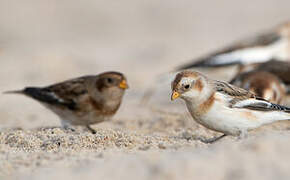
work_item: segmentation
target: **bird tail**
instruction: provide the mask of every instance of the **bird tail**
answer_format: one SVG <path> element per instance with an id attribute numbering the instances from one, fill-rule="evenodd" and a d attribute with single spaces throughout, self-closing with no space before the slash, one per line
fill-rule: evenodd
<path id="1" fill-rule="evenodd" d="M 25 94 L 24 91 L 25 90 L 13 90 L 11 91 L 6 91 L 2 93 L 4 94 Z"/>
<path id="2" fill-rule="evenodd" d="M 286 111 L 282 112 L 277 111 L 275 112 L 269 113 L 265 113 L 261 116 L 265 116 L 263 118 L 262 124 L 269 124 L 282 121 L 290 121 L 290 113 Z"/>
<path id="3" fill-rule="evenodd" d="M 18 94 L 27 95 L 27 96 L 35 98 L 35 96 L 39 95 L 41 91 L 40 92 L 40 88 L 31 87 L 27 87 L 27 88 L 20 90 L 15 90 L 2 92 L 5 94 Z"/>

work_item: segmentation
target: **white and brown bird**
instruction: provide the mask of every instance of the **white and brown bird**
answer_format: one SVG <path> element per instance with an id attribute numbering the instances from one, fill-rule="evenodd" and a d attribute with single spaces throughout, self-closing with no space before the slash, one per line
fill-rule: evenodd
<path id="1" fill-rule="evenodd" d="M 178 73 L 172 83 L 172 94 L 171 99 L 174 100 L 180 97 L 185 101 L 188 110 L 196 122 L 212 130 L 225 134 L 217 139 L 219 139 L 227 135 L 240 136 L 246 135 L 248 131 L 259 127 L 263 125 L 282 120 L 290 120 L 290 108 L 271 103 L 263 99 L 248 91 L 224 82 L 210 79 L 200 73 L 193 71 L 183 71 Z"/>
<path id="2" fill-rule="evenodd" d="M 85 126 L 94 133 L 96 132 L 90 127 L 90 125 L 102 122 L 110 119 L 116 113 L 120 106 L 125 90 L 128 88 L 127 81 L 124 75 L 118 72 L 105 72 L 98 75 L 85 76 L 65 81 L 45 87 L 28 87 L 19 91 L 9 91 L 5 93 L 12 93 L 23 94 L 39 102 L 59 116 L 63 127 L 68 127 L 72 125 L 78 125 Z"/>
<path id="3" fill-rule="evenodd" d="M 177 70 L 182 70 L 197 67 L 215 67 L 231 65 L 236 64 L 248 64 L 260 62 L 265 62 L 270 60 L 274 58 L 283 61 L 290 60 L 290 21 L 277 27 L 270 31 L 259 35 L 255 37 L 251 37 L 247 39 L 242 40 L 232 44 L 227 47 L 217 51 L 198 59 L 196 59 L 192 62 L 188 64 L 183 65 L 177 68 Z"/>
<path id="4" fill-rule="evenodd" d="M 270 102 L 280 104 L 286 95 L 286 87 L 285 85 L 278 77 L 271 73 L 266 71 L 249 71 L 251 72 L 247 72 L 239 74 L 230 81 L 230 84 L 232 84 L 239 87 L 252 92 L 259 97 L 260 97 Z"/>

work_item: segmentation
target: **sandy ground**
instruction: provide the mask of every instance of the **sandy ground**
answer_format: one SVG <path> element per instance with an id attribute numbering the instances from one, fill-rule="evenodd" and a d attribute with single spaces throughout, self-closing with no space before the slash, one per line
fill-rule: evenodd
<path id="1" fill-rule="evenodd" d="M 129 0 L 121 1 L 83 0 L 44 1 L 30 0 L 25 1 L 15 0 L 0 0 L 0 91 L 18 89 L 28 85 L 40 86 L 87 74 L 96 74 L 109 70 L 116 70 L 124 72 L 129 80 L 130 88 L 119 111 L 112 121 L 96 125 L 97 134 L 93 136 L 80 127 L 74 132 L 59 128 L 60 124 L 56 116 L 33 100 L 20 96 L 0 95 L 0 179 L 50 179 L 54 178 L 75 179 L 194 179 L 289 179 L 290 125 L 286 122 L 266 127 L 251 133 L 247 139 L 240 140 L 228 137 L 213 145 L 204 144 L 199 140 L 221 135 L 210 131 L 196 124 L 187 113 L 182 101 L 169 102 L 171 74 L 168 74 L 175 66 L 232 42 L 272 27 L 290 19 L 289 2 L 272 0 L 220 1 L 179 1 L 151 0 L 141 1 Z M 201 70 L 212 77 L 225 80 L 230 79 L 236 68 L 214 70 Z M 149 87 L 156 90 L 152 99 L 145 105 L 141 103 L 144 93 Z"/>

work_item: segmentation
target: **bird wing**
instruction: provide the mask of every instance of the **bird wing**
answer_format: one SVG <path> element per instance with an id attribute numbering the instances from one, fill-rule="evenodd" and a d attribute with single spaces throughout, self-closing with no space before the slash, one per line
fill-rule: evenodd
<path id="1" fill-rule="evenodd" d="M 262 48 L 272 44 L 277 41 L 281 39 L 281 37 L 276 31 L 272 31 L 258 36 L 257 37 L 253 37 L 240 41 L 220 50 L 217 51 L 199 59 L 197 59 L 190 63 L 177 68 L 177 70 L 182 70 L 191 68 L 196 67 L 215 67 L 231 65 L 236 64 L 246 64 L 249 62 L 266 61 L 273 57 L 267 51 L 269 50 Z"/>
<path id="2" fill-rule="evenodd" d="M 217 93 L 221 93 L 224 97 L 225 96 L 230 108 L 245 108 L 253 110 L 264 111 L 282 111 L 289 112 L 290 114 L 290 108 L 276 104 L 271 103 L 257 96 L 251 92 L 224 82 L 220 81 L 213 81 L 214 86 Z"/>
<path id="3" fill-rule="evenodd" d="M 236 103 L 231 107 L 236 108 L 246 108 L 254 110 L 263 111 L 282 111 L 290 113 L 290 108 L 280 105 L 268 102 L 268 101 L 251 98 L 252 99 L 243 100 Z"/>
<path id="4" fill-rule="evenodd" d="M 213 82 L 215 90 L 218 92 L 223 94 L 227 96 L 231 99 L 235 99 L 242 100 L 250 98 L 256 98 L 256 95 L 253 93 L 244 89 L 238 87 L 225 82 L 219 81 L 214 80 Z"/>
<path id="5" fill-rule="evenodd" d="M 56 84 L 46 87 L 42 88 L 32 87 L 24 88 L 23 93 L 41 102 L 47 103 L 48 104 L 62 106 L 68 108 L 72 110 L 77 108 L 77 102 L 80 97 L 86 94 L 87 94 L 87 90 L 85 86 L 85 82 L 87 77 L 82 77 L 70 80 L 60 83 Z"/>

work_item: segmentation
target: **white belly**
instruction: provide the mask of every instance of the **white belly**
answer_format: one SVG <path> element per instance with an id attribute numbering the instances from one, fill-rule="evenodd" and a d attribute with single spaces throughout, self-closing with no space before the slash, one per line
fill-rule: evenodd
<path id="1" fill-rule="evenodd" d="M 225 107 L 220 107 L 218 108 L 213 108 L 205 115 L 199 117 L 199 119 L 197 116 L 197 121 L 207 127 L 214 130 L 225 133 L 226 134 L 234 135 L 238 135 L 243 131 L 244 131 L 258 127 L 260 124 L 258 120 L 256 119 L 249 117 L 245 114 L 245 110 L 239 109 L 235 109 L 234 113 L 232 109 Z"/>
<path id="2" fill-rule="evenodd" d="M 270 111 L 267 112 L 263 111 L 256 111 L 247 109 L 237 108 L 230 108 L 221 103 L 216 101 L 213 105 L 208 112 L 202 115 L 197 115 L 194 110 L 194 108 L 191 112 L 189 108 L 189 110 L 193 117 L 197 122 L 210 129 L 230 135 L 238 135 L 242 132 L 257 128 L 265 124 L 271 123 L 275 121 L 282 120 L 286 117 L 290 118 L 290 114 L 285 113 L 277 111 L 276 112 Z"/>

